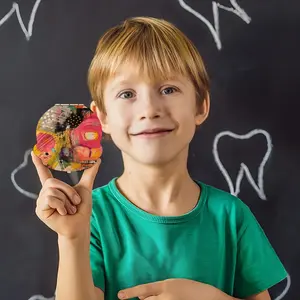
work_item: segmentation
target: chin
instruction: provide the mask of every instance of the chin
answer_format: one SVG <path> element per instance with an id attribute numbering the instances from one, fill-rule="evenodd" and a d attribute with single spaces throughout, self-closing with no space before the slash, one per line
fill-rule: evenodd
<path id="1" fill-rule="evenodd" d="M 148 152 L 136 153 L 132 155 L 130 155 L 132 159 L 142 164 L 151 166 L 157 166 L 162 165 L 160 166 L 166 165 L 173 161 L 180 159 L 180 151 L 175 152 L 171 151 L 165 152 L 166 151 L 162 151 L 154 153 Z"/>
<path id="2" fill-rule="evenodd" d="M 116 146 L 121 150 L 124 159 L 128 160 L 128 161 L 132 160 L 138 163 L 151 166 L 151 165 L 156 166 L 169 164 L 169 163 L 181 160 L 187 160 L 188 151 L 189 145 L 188 143 L 174 143 L 155 145 L 148 144 L 138 145 L 126 147 L 122 147 L 120 144 Z"/>

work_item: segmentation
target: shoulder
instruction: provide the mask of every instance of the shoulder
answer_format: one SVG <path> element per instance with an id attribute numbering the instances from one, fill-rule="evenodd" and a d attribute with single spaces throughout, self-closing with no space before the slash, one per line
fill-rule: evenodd
<path id="1" fill-rule="evenodd" d="M 92 193 L 92 197 L 93 205 L 98 205 L 112 198 L 113 196 L 112 192 L 110 187 L 111 183 L 114 179 L 113 179 L 105 185 L 93 189 Z"/>
<path id="2" fill-rule="evenodd" d="M 196 181 L 200 186 L 205 194 L 205 200 L 207 204 L 207 206 L 211 208 L 212 209 L 216 209 L 220 210 L 220 208 L 221 208 L 228 212 L 240 212 L 243 210 L 248 210 L 249 208 L 241 199 L 234 195 L 230 194 L 230 193 L 215 187 L 204 183 L 199 181 Z"/>
<path id="3" fill-rule="evenodd" d="M 243 231 L 244 227 L 248 226 L 250 222 L 255 222 L 255 218 L 250 209 L 240 198 L 225 191 L 210 185 L 197 181 L 201 188 L 203 193 L 204 194 L 202 198 L 204 202 L 204 210 L 212 219 L 217 220 L 221 224 L 227 224 L 238 231 Z"/>
<path id="4" fill-rule="evenodd" d="M 114 182 L 116 178 L 114 178 L 111 180 L 106 184 L 97 188 L 93 189 L 92 194 L 92 217 L 99 219 L 99 218 L 102 219 L 106 220 L 108 216 L 110 216 L 120 209 L 119 207 L 120 205 L 115 194 L 114 189 Z"/>

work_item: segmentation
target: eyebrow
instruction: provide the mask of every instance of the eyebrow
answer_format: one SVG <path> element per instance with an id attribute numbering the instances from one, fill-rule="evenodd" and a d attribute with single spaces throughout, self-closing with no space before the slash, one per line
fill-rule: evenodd
<path id="1" fill-rule="evenodd" d="M 120 80 L 115 79 L 112 84 L 112 87 L 108 90 L 112 91 L 116 90 L 119 86 L 127 84 L 131 83 L 130 82 L 129 80 L 123 79 L 119 81 Z"/>
<path id="2" fill-rule="evenodd" d="M 114 91 L 120 87 L 120 86 L 125 85 L 132 84 L 132 81 L 128 79 L 124 79 L 118 80 L 117 78 L 113 81 L 112 86 L 109 90 L 112 91 Z M 176 81 L 180 83 L 185 86 L 186 86 L 186 83 L 177 76 L 176 75 L 171 77 L 170 77 L 165 80 L 164 82 L 172 81 Z"/>
<path id="3" fill-rule="evenodd" d="M 177 81 L 184 85 L 186 85 L 186 84 L 183 80 L 179 79 L 181 78 L 177 76 L 173 76 L 169 78 L 165 81 Z"/>

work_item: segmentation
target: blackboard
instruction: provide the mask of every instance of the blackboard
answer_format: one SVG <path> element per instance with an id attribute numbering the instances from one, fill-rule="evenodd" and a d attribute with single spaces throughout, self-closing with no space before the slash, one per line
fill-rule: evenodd
<path id="1" fill-rule="evenodd" d="M 289 278 L 271 290 L 272 299 L 300 300 L 298 284 L 300 280 L 300 223 L 299 180 L 300 152 L 298 90 L 299 86 L 300 6 L 298 1 L 204 0 L 154 0 L 150 1 L 130 0 L 91 1 L 77 0 L 19 0 L 15 3 L 10 0 L 0 0 L 0 59 L 1 147 L 0 190 L 1 200 L 0 223 L 1 236 L 0 259 L 0 298 L 19 300 L 54 299 L 54 294 L 58 259 L 56 235 L 35 217 L 35 200 L 40 188 L 36 173 L 28 156 L 35 141 L 35 128 L 41 114 L 56 103 L 83 103 L 89 106 L 90 98 L 86 82 L 87 70 L 99 38 L 105 30 L 128 17 L 145 15 L 164 18 L 174 23 L 193 40 L 203 57 L 212 81 L 210 117 L 197 133 L 190 149 L 189 168 L 193 177 L 237 195 L 252 209 L 289 273 Z M 121 173 L 122 169 L 120 153 L 110 141 L 105 141 L 102 167 L 96 179 L 96 186 L 102 185 Z M 58 173 L 54 174 L 69 183 L 76 182 L 78 176 Z"/>

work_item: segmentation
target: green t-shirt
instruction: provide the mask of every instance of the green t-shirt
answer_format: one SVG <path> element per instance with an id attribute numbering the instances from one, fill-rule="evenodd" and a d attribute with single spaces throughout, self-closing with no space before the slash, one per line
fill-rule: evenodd
<path id="1" fill-rule="evenodd" d="M 94 284 L 105 292 L 105 300 L 115 300 L 119 290 L 141 284 L 172 278 L 184 278 L 194 280 L 212 285 L 228 294 L 242 299 L 265 290 L 286 278 L 287 273 L 256 219 L 248 207 L 238 198 L 230 194 L 198 181 L 197 182 L 201 188 L 200 198 L 195 208 L 186 214 L 179 216 L 158 216 L 145 212 L 134 205 L 121 194 L 116 185 L 116 177 L 106 185 L 92 191 L 93 207 L 91 222 L 90 258 Z"/>

